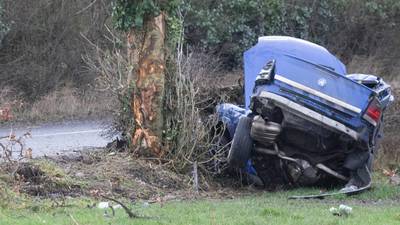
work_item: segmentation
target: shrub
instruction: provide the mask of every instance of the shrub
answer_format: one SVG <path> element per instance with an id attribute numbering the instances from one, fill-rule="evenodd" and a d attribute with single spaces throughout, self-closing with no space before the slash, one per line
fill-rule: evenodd
<path id="1" fill-rule="evenodd" d="M 4 2 L 0 1 L 0 46 L 1 48 L 1 44 L 3 39 L 9 30 L 9 28 L 7 24 L 7 23 L 4 22 L 3 13 L 3 3 Z"/>
<path id="2" fill-rule="evenodd" d="M 400 55 L 400 51 L 389 50 L 398 44 L 400 29 L 398 22 L 400 15 L 400 2 L 395 0 L 382 0 L 378 1 L 368 0 L 341 0 L 333 1 L 329 0 L 313 1 L 302 0 L 298 1 L 290 0 L 279 1 L 275 0 L 222 0 L 217 2 L 210 0 L 195 1 L 191 0 L 189 10 L 186 20 L 186 34 L 189 44 L 199 46 L 207 50 L 221 55 L 226 67 L 240 67 L 241 56 L 244 51 L 257 42 L 258 36 L 271 35 L 287 35 L 301 38 L 324 45 L 342 58 L 347 64 L 354 55 L 367 55 L 377 53 L 381 54 L 385 58 L 389 58 L 380 52 L 388 54 L 391 60 L 385 64 L 390 65 Z"/>
<path id="3" fill-rule="evenodd" d="M 93 43 L 97 45 L 104 45 L 105 41 L 104 34 L 106 29 L 105 25 L 109 16 L 110 0 L 96 1 L 93 5 L 91 0 L 74 1 L 74 2 L 59 0 L 50 1 L 44 0 L 27 1 L 23 0 L 2 0 L 4 9 L 3 17 L 0 17 L 6 21 L 10 21 L 9 31 L 3 40 L 3 44 L 0 50 L 0 62 L 1 66 L 0 75 L 1 86 L 10 86 L 22 92 L 27 99 L 35 100 L 57 88 L 71 82 L 76 87 L 87 88 L 88 84 L 93 81 L 95 75 L 85 70 L 82 56 Z M 0 34 L 2 29 L 0 23 Z"/>
<path id="4" fill-rule="evenodd" d="M 194 45 L 199 44 L 205 49 L 216 51 L 225 59 L 224 61 L 232 64 L 227 66 L 233 66 L 240 61 L 240 57 L 244 49 L 248 48 L 254 44 L 259 36 L 266 34 L 274 34 L 282 32 L 281 25 L 283 17 L 283 4 L 278 0 L 268 0 L 264 1 L 250 0 L 224 0 L 216 2 L 209 0 L 202 1 L 191 1 L 190 11 L 186 20 L 186 35 L 190 44 Z"/>

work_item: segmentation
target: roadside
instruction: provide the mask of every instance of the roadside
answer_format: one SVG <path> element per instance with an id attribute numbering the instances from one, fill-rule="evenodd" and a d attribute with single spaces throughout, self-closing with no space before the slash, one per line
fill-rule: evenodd
<path id="1" fill-rule="evenodd" d="M 50 157 L 45 157 L 17 162 L 5 163 L 0 163 L 0 211 L 6 209 L 29 209 L 32 203 L 38 201 L 44 203 L 48 201 L 61 202 L 72 198 L 76 201 L 83 199 L 102 200 L 101 196 L 107 196 L 131 202 L 145 201 L 150 204 L 174 201 L 202 199 L 206 198 L 219 199 L 230 199 L 240 196 L 245 196 L 255 192 L 255 190 L 242 187 L 233 181 L 229 180 L 227 183 L 210 179 L 202 180 L 200 187 L 200 192 L 195 191 L 192 178 L 186 175 L 178 174 L 156 160 L 134 158 L 128 153 L 118 153 L 103 149 L 92 149 L 71 154 L 66 154 Z"/>
<path id="2" fill-rule="evenodd" d="M 225 187 L 223 183 L 211 180 L 197 193 L 192 187 L 191 177 L 178 175 L 156 161 L 133 159 L 125 153 L 116 153 L 99 150 L 77 154 L 32 160 L 29 164 L 21 163 L 13 166 L 5 164 L 1 166 L 0 187 L 0 222 L 7 224 L 146 224 L 312 224 L 394 224 L 400 222 L 400 202 L 400 187 L 388 183 L 386 178 L 377 172 L 372 190 L 353 197 L 334 197 L 323 200 L 287 200 L 292 195 L 315 193 L 322 190 L 315 188 L 306 188 L 274 192 L 255 190 L 250 187 Z M 115 209 L 115 216 L 109 208 L 99 209 L 99 203 L 109 201 L 100 196 L 106 196 L 120 200 L 136 214 L 144 218 L 128 218 L 123 209 Z M 341 203 L 353 207 L 353 213 L 347 217 L 334 216 L 328 211 L 332 207 L 338 207 Z M 241 213 L 233 213 L 239 209 Z M 109 204 L 116 205 L 110 201 Z"/>
<path id="3" fill-rule="evenodd" d="M 57 122 L 79 120 L 97 120 L 111 117 L 114 108 L 118 107 L 117 102 L 110 95 L 105 92 L 101 92 L 93 90 L 81 90 L 70 87 L 65 87 L 47 94 L 33 102 L 28 102 L 22 98 L 18 92 L 10 88 L 2 88 L 0 91 L 0 108 L 9 111 L 8 119 L 4 120 L 0 120 L 0 125 L 9 124 L 21 124 L 28 125 L 53 122 Z"/>
<path id="4" fill-rule="evenodd" d="M 58 122 L 39 123 L 35 125 L 19 124 L 5 124 L 0 127 L 0 137 L 6 137 L 11 134 L 18 138 L 23 137 L 21 141 L 25 149 L 31 149 L 33 157 L 53 156 L 59 154 L 63 154 L 95 148 L 104 147 L 113 140 L 114 136 L 106 135 L 107 128 L 111 123 L 110 119 L 104 120 L 82 120 Z M 7 139 L 1 139 L 0 144 L 6 145 L 11 142 Z M 30 133 L 25 138 L 24 134 L 28 132 Z M 12 154 L 17 157 L 17 151 Z"/>
<path id="5" fill-rule="evenodd" d="M 122 209 L 116 209 L 114 217 L 111 210 L 105 210 L 87 207 L 97 201 L 89 200 L 67 200 L 64 207 L 52 207 L 50 202 L 44 207 L 38 203 L 30 209 L 20 210 L 0 210 L 0 220 L 6 224 L 24 225 L 29 224 L 85 224 L 89 225 L 128 224 L 171 224 L 175 225 L 200 224 L 219 224 L 223 225 L 248 224 L 284 224 L 302 225 L 337 224 L 363 224 L 367 225 L 384 224 L 399 224 L 399 212 L 400 206 L 396 204 L 375 205 L 357 204 L 352 204 L 353 212 L 351 216 L 335 216 L 328 212 L 330 208 L 339 204 L 317 201 L 287 201 L 285 197 L 288 193 L 280 193 L 273 195 L 265 194 L 229 200 L 176 201 L 163 204 L 149 204 L 138 202 L 129 205 L 141 218 L 129 218 Z M 345 205 L 348 201 L 342 201 Z"/>

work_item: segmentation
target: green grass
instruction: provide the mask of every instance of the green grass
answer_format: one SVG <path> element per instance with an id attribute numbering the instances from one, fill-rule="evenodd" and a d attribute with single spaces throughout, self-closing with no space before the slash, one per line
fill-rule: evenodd
<path id="1" fill-rule="evenodd" d="M 47 224 L 105 224 L 183 224 L 246 224 L 295 224 L 316 225 L 325 224 L 329 225 L 344 224 L 400 224 L 400 203 L 396 201 L 400 196 L 400 188 L 381 183 L 375 186 L 373 190 L 360 195 L 346 198 L 340 197 L 329 198 L 325 200 L 288 200 L 287 197 L 291 195 L 315 193 L 316 189 L 301 189 L 283 192 L 255 194 L 251 196 L 228 200 L 213 200 L 181 201 L 169 202 L 162 206 L 156 203 L 145 208 L 141 202 L 131 206 L 136 213 L 148 217 L 147 219 L 129 219 L 122 209 L 117 209 L 115 217 L 109 218 L 104 216 L 104 210 L 94 208 L 90 209 L 86 206 L 96 201 L 88 199 L 76 199 L 68 200 L 66 207 L 52 208 L 50 200 L 39 200 L 31 202 L 25 209 L 0 209 L 0 224 L 26 225 Z M 329 207 L 338 207 L 340 203 L 353 207 L 353 213 L 348 217 L 341 217 L 333 216 L 329 211 Z"/>

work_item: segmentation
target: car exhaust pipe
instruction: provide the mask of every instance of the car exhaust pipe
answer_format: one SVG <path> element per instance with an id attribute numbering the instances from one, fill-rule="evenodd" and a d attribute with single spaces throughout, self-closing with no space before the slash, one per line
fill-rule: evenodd
<path id="1" fill-rule="evenodd" d="M 262 144 L 270 144 L 275 143 L 277 138 L 281 132 L 282 129 L 280 124 L 273 122 L 269 121 L 265 121 L 262 117 L 258 115 L 254 117 L 251 128 L 250 135 L 253 140 Z"/>

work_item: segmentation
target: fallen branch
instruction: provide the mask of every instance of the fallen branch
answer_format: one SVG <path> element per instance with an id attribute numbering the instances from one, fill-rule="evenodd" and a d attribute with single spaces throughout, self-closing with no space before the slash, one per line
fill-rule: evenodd
<path id="1" fill-rule="evenodd" d="M 119 201 L 110 197 L 104 196 L 106 195 L 101 195 L 102 198 L 103 196 L 103 198 L 114 202 L 120 205 L 121 205 L 121 206 L 125 211 L 128 214 L 129 218 L 143 218 L 139 216 L 132 212 L 126 205 Z"/>

